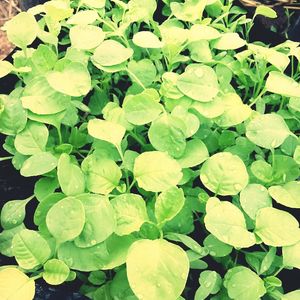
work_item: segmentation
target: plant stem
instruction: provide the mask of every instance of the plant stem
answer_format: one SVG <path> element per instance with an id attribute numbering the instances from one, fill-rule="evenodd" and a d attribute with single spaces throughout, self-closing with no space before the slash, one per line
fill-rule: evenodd
<path id="1" fill-rule="evenodd" d="M 0 159 L 0 162 L 3 161 L 9 160 L 13 158 L 13 156 L 9 156 L 5 157 L 1 157 Z"/>

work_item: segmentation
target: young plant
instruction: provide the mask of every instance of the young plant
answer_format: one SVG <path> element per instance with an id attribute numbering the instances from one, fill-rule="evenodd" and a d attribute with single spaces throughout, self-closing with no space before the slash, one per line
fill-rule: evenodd
<path id="1" fill-rule="evenodd" d="M 299 299 L 300 290 L 285 294 L 281 281 L 277 276 L 282 269 L 300 268 L 300 231 L 298 222 L 292 213 L 300 207 L 300 186 L 299 182 L 300 146 L 298 135 L 300 125 L 299 44 L 289 41 L 272 48 L 260 43 L 250 43 L 247 39 L 249 19 L 229 1 L 158 1 L 52 0 L 19 14 L 3 26 L 9 38 L 18 48 L 13 55 L 13 62 L 0 61 L 0 78 L 12 73 L 18 77 L 15 89 L 8 94 L 0 95 L 0 133 L 7 135 L 3 148 L 10 154 L 0 160 L 11 159 L 14 166 L 25 177 L 38 176 L 32 198 L 6 202 L 1 212 L 0 253 L 15 258 L 18 266 L 3 266 L 0 270 L 0 295 L 6 299 L 33 299 L 35 291 L 34 281 L 41 278 L 51 285 L 58 285 L 78 278 L 83 280 L 82 293 L 94 300 L 111 299 L 171 300 L 184 299 L 230 299 L 243 300 L 274 299 Z M 37 207 L 32 214 L 35 230 L 26 228 L 25 209 L 29 201 L 36 201 Z M 199 287 L 194 295 L 190 290 L 189 272 L 199 276 Z M 256 14 L 273 14 L 269 9 L 259 8 Z M 213 259 L 220 267 L 216 270 L 209 264 Z"/>

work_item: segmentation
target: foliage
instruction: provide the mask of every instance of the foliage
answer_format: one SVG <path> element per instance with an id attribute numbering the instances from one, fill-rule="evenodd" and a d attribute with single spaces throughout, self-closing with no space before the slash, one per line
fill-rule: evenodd
<path id="1" fill-rule="evenodd" d="M 272 48 L 258 42 L 250 43 L 248 34 L 254 21 L 245 17 L 245 12 L 228 1 L 218 0 L 155 1 L 85 0 L 53 0 L 20 14 L 4 25 L 9 38 L 18 48 L 13 55 L 13 63 L 0 62 L 0 77 L 10 74 L 19 77 L 15 88 L 9 95 L 0 95 L 0 133 L 7 135 L 3 148 L 11 155 L 0 160 L 12 159 L 12 164 L 25 177 L 38 176 L 33 196 L 24 200 L 13 200 L 6 203 L 1 212 L 0 253 L 16 259 L 18 266 L 4 266 L 0 268 L 0 294 L 6 299 L 33 299 L 35 279 L 41 278 L 51 285 L 57 285 L 80 278 L 83 282 L 82 293 L 94 300 L 113 299 L 131 300 L 226 299 L 248 300 L 265 299 L 299 299 L 299 290 L 286 294 L 277 275 L 283 269 L 300 268 L 300 231 L 298 222 L 292 214 L 294 209 L 300 209 L 299 186 L 300 141 L 296 134 L 300 128 L 299 44 L 289 41 Z M 36 229 L 28 229 L 25 220 L 26 206 L 32 200 L 37 204 L 33 218 Z M 194 296 L 189 292 L 191 273 L 199 275 L 199 287 Z M 271 8 L 259 7 L 254 17 L 260 14 L 273 18 L 277 15 Z M 219 265 L 218 270 L 211 270 L 212 259 Z"/>

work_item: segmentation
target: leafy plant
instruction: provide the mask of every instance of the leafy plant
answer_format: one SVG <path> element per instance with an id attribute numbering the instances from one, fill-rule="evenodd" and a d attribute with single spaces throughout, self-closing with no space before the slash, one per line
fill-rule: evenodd
<path id="1" fill-rule="evenodd" d="M 18 79 L 15 89 L 8 95 L 0 95 L 0 133 L 7 135 L 3 148 L 11 154 L 0 161 L 11 159 L 14 166 L 25 177 L 38 176 L 32 197 L 24 200 L 13 200 L 6 203 L 1 212 L 0 253 L 16 259 L 18 266 L 3 266 L 0 270 L 0 295 L 6 299 L 32 299 L 34 295 L 34 281 L 41 278 L 51 285 L 57 285 L 80 278 L 83 282 L 81 292 L 93 300 L 112 299 L 172 300 L 183 299 L 231 299 L 244 300 L 267 299 L 299 299 L 299 290 L 285 294 L 281 281 L 277 276 L 282 269 L 300 268 L 300 232 L 298 220 L 291 213 L 300 208 L 299 183 L 300 144 L 297 134 L 300 128 L 299 43 L 288 41 L 271 49 L 262 43 L 250 43 L 248 37 L 253 20 L 246 18 L 245 12 L 228 1 L 188 0 L 184 1 L 52 0 L 19 14 L 4 26 L 10 40 L 19 48 L 13 55 L 13 63 L 0 62 L 0 77 L 13 73 Z M 24 223 L 26 205 L 31 201 L 38 203 L 33 215 L 35 229 L 28 229 Z M 190 291 L 189 273 L 199 275 L 199 287 L 194 295 Z M 259 7 L 255 13 L 272 17 L 276 15 L 270 8 Z M 211 259 L 220 265 L 219 270 L 212 270 Z"/>

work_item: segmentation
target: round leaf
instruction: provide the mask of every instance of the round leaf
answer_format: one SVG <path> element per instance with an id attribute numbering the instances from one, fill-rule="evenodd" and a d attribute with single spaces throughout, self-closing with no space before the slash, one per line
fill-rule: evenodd
<path id="1" fill-rule="evenodd" d="M 239 157 L 228 152 L 221 152 L 212 156 L 206 160 L 201 169 L 200 174 L 200 178 L 203 184 L 210 190 L 220 195 L 235 195 L 245 188 L 248 183 L 249 177 L 245 166 L 243 162 Z"/>
<path id="2" fill-rule="evenodd" d="M 118 65 L 128 60 L 133 54 L 133 50 L 130 48 L 126 48 L 120 43 L 116 41 L 112 40 L 106 40 L 98 47 L 97 47 L 92 58 L 93 63 L 97 65 L 100 65 L 106 67 Z"/>
<path id="3" fill-rule="evenodd" d="M 91 87 L 91 78 L 89 73 L 87 69 L 83 64 L 76 62 L 71 62 L 65 66 L 63 70 L 59 71 L 53 71 L 47 74 L 46 77 L 49 84 L 53 89 L 61 93 L 71 96 L 77 97 L 84 96 L 90 91 Z"/>
<path id="4" fill-rule="evenodd" d="M 134 194 L 122 194 L 112 199 L 111 203 L 114 209 L 116 216 L 117 223 L 117 227 L 115 233 L 119 235 L 126 235 L 139 230 L 141 226 L 144 222 L 148 220 L 148 217 L 145 202 L 141 196 Z"/>
<path id="5" fill-rule="evenodd" d="M 48 135 L 49 135 L 47 127 L 44 124 L 35 122 L 29 121 L 23 131 L 16 135 L 15 141 L 14 143 L 17 151 L 24 155 L 32 155 L 36 153 L 45 151 L 45 149 L 48 139 Z"/>
<path id="6" fill-rule="evenodd" d="M 162 192 L 157 198 L 155 204 L 155 215 L 156 219 L 159 224 L 169 221 L 175 217 L 181 210 L 184 204 L 185 200 L 184 194 L 183 190 L 176 187 L 174 187 Z"/>
<path id="7" fill-rule="evenodd" d="M 69 268 L 64 262 L 57 259 L 52 259 L 48 261 L 47 261 L 44 266 L 43 278 L 48 284 L 53 285 L 59 285 L 66 281 L 68 277 L 70 272 Z"/>
<path id="8" fill-rule="evenodd" d="M 90 247 L 102 242 L 108 238 L 116 229 L 116 225 L 115 214 L 112 205 L 106 197 L 100 195 L 88 194 L 84 194 L 76 197 L 78 199 L 82 202 L 85 210 L 85 222 L 84 227 L 82 231 L 79 236 L 75 240 L 75 245 L 83 248 Z"/>
<path id="9" fill-rule="evenodd" d="M 32 230 L 24 229 L 15 235 L 12 241 L 12 247 L 13 253 L 20 267 L 24 269 L 32 269 L 42 264 L 48 259 L 51 254 L 51 250 L 46 240 L 37 232 Z"/>
<path id="10" fill-rule="evenodd" d="M 225 243 L 239 248 L 246 248 L 251 246 L 255 244 L 256 240 L 254 234 L 248 231 L 246 225 L 245 219 L 243 214 L 236 206 L 231 203 L 226 201 L 222 201 L 217 204 L 213 207 L 208 210 L 204 220 L 205 225 L 208 231 L 213 234 L 216 238 Z"/>
<path id="11" fill-rule="evenodd" d="M 138 31 L 133 37 L 133 43 L 138 46 L 144 48 L 162 48 L 163 44 L 158 38 L 155 34 L 149 31 Z"/>
<path id="12" fill-rule="evenodd" d="M 189 270 L 189 262 L 186 254 L 180 247 L 161 239 L 159 240 L 141 240 L 134 243 L 131 247 L 128 254 L 126 263 L 127 267 L 127 274 L 130 286 L 138 298 L 146 300 L 153 300 L 176 299 L 180 296 L 185 286 Z"/>
<path id="13" fill-rule="evenodd" d="M 168 114 L 164 114 L 159 118 L 153 121 L 148 132 L 148 136 L 151 143 L 155 149 L 164 152 L 168 152 L 169 155 L 177 158 L 183 155 L 186 146 L 185 133 L 185 125 L 183 121 L 178 118 Z"/>
<path id="14" fill-rule="evenodd" d="M 179 164 L 165 153 L 157 151 L 150 152 L 145 152 L 138 156 L 135 161 L 134 166 L 134 175 L 137 181 L 139 186 L 147 191 L 158 192 L 166 190 L 169 188 L 178 184 L 182 177 L 181 168 Z"/>
<path id="15" fill-rule="evenodd" d="M 269 114 L 261 115 L 253 119 L 246 127 L 246 135 L 249 140 L 255 144 L 261 147 L 268 149 L 274 149 L 280 146 L 284 141 L 291 133 L 283 118 L 277 114 L 273 113 Z"/>
<path id="16" fill-rule="evenodd" d="M 220 50 L 234 50 L 242 47 L 246 45 L 246 41 L 240 38 L 240 37 L 237 33 L 233 33 L 229 32 L 227 33 L 223 33 L 222 36 L 213 43 L 213 48 Z"/>
<path id="17" fill-rule="evenodd" d="M 19 299 L 26 300 L 30 300 L 34 299 L 35 291 L 35 284 L 33 279 L 31 279 L 26 275 L 16 268 L 9 267 L 0 271 L 0 294 L 2 299 L 19 300 Z"/>
<path id="18" fill-rule="evenodd" d="M 277 202 L 288 207 L 295 208 L 300 208 L 300 182 L 298 181 L 291 181 L 282 186 L 273 186 L 269 188 L 269 192 L 272 198 Z"/>
<path id="19" fill-rule="evenodd" d="M 271 207 L 272 205 L 272 201 L 268 193 L 268 190 L 263 186 L 259 184 L 249 184 L 241 191 L 240 196 L 240 202 L 243 209 L 251 219 L 255 220 L 256 215 L 259 210 L 260 209 L 266 207 Z"/>
<path id="20" fill-rule="evenodd" d="M 222 242 L 216 238 L 216 237 L 211 234 L 205 238 L 203 242 L 204 246 L 208 249 L 210 255 L 214 257 L 223 257 L 229 255 L 232 251 L 233 247 L 227 244 Z"/>
<path id="21" fill-rule="evenodd" d="M 191 67 L 178 77 L 177 82 L 177 86 L 180 91 L 187 96 L 195 100 L 202 102 L 207 102 L 211 101 L 218 94 L 219 88 L 216 74 L 212 68 L 207 66 L 201 65 L 194 65 L 194 67 Z"/>
<path id="22" fill-rule="evenodd" d="M 299 224 L 297 220 L 293 216 L 287 212 L 277 209 L 269 207 L 270 208 L 263 208 L 258 211 L 256 218 L 256 223 L 255 232 L 261 239 L 267 245 L 276 247 L 292 245 L 300 241 L 300 233 Z"/>
<path id="23" fill-rule="evenodd" d="M 70 29 L 70 34 L 69 32 L 72 47 L 76 48 L 77 49 L 88 50 L 93 49 L 100 45 L 103 41 L 105 37 L 105 35 L 101 28 L 93 25 L 76 25 Z"/>
<path id="24" fill-rule="evenodd" d="M 72 240 L 78 236 L 82 231 L 84 226 L 85 220 L 85 212 L 83 204 L 77 199 L 73 197 L 67 197 L 54 204 L 48 212 L 46 219 L 46 222 L 48 229 L 55 239 L 60 243 L 67 241 Z"/>
<path id="25" fill-rule="evenodd" d="M 57 160 L 55 156 L 49 152 L 41 152 L 35 154 L 26 160 L 23 165 L 21 169 L 21 175 L 25 177 L 38 176 L 49 172 L 56 168 L 57 164 Z"/>
<path id="26" fill-rule="evenodd" d="M 25 12 L 20 13 L 5 24 L 5 30 L 6 30 L 9 41 L 21 48 L 25 48 L 28 44 L 29 45 L 36 39 L 39 28 L 37 23 L 33 15 L 29 13 Z"/>
<path id="27" fill-rule="evenodd" d="M 179 158 L 177 160 L 182 168 L 190 168 L 199 165 L 205 161 L 209 156 L 208 150 L 205 144 L 199 139 L 192 139 L 186 143 L 186 147 L 184 152 L 182 156 Z"/>
<path id="28" fill-rule="evenodd" d="M 264 282 L 258 275 L 248 268 L 240 266 L 241 267 L 236 267 L 231 269 L 226 273 L 225 278 L 224 284 L 227 289 L 229 297 L 236 300 L 259 300 L 267 292 L 264 286 Z"/>

